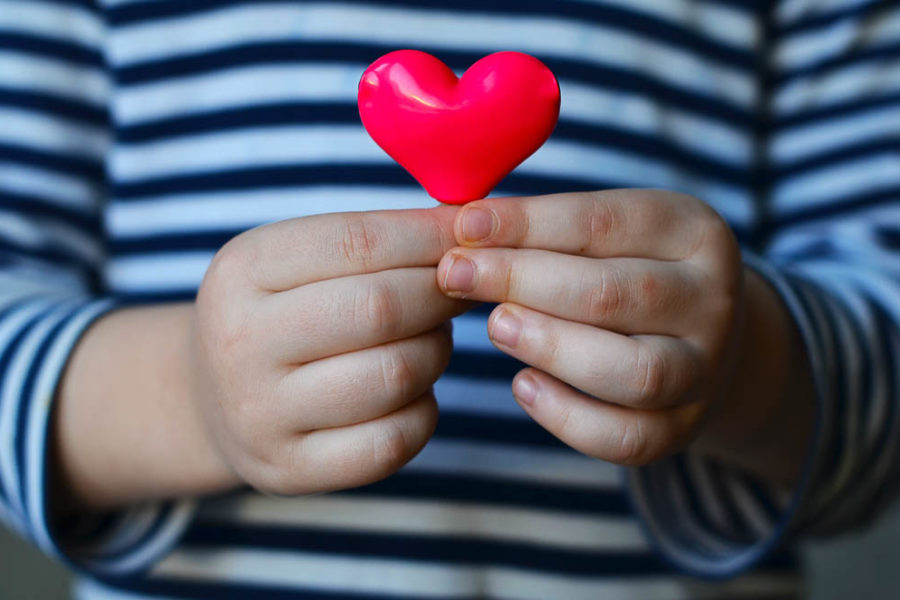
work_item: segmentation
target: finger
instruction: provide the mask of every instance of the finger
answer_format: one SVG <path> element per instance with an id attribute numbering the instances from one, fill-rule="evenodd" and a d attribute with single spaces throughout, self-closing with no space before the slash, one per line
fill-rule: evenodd
<path id="1" fill-rule="evenodd" d="M 357 487 L 380 480 L 394 473 L 415 456 L 425 445 L 435 429 L 438 413 L 436 401 L 432 392 L 428 391 L 416 400 L 383 417 L 356 425 L 315 431 L 299 435 L 294 441 L 285 445 L 283 451 L 286 455 L 279 462 L 290 465 L 293 482 L 288 485 L 283 484 L 283 469 L 277 464 L 270 468 L 275 484 L 270 489 L 278 489 L 282 494 L 295 495 Z M 265 481 L 267 473 L 262 472 L 260 478 Z"/>
<path id="2" fill-rule="evenodd" d="M 631 258 L 594 259 L 541 250 L 498 248 L 457 248 L 449 252 L 438 265 L 437 280 L 442 290 L 453 297 L 490 302 L 512 302 L 565 319 L 593 325 L 625 334 L 643 333 L 650 334 L 681 335 L 697 329 L 691 318 L 701 308 L 704 294 L 702 273 L 691 264 Z"/>
<path id="3" fill-rule="evenodd" d="M 375 419 L 395 411 L 427 391 L 447 367 L 452 349 L 452 339 L 449 324 L 418 336 L 309 363 L 291 371 L 279 383 L 274 409 L 280 417 L 279 421 L 295 431 L 307 431 L 351 425 Z"/>
<path id="4" fill-rule="evenodd" d="M 420 267 L 388 270 L 380 273 L 358 275 L 317 282 L 263 298 L 253 316 L 252 329 L 267 337 L 259 344 L 272 353 L 272 359 L 283 363 L 297 364 L 417 335 L 435 328 L 445 321 L 465 311 L 472 304 L 444 296 L 435 284 L 435 268 Z"/>
<path id="5" fill-rule="evenodd" d="M 674 337 L 647 335 L 629 337 L 602 329 L 557 318 L 515 304 L 502 304 L 493 311 L 488 322 L 489 335 L 495 346 L 514 357 L 552 375 L 590 395 L 608 402 L 636 408 L 657 409 L 684 403 L 690 401 L 690 391 L 699 380 L 701 365 L 699 352 L 689 343 Z"/>
<path id="6" fill-rule="evenodd" d="M 454 225 L 454 233 L 459 244 L 468 246 L 530 248 L 601 258 L 630 256 L 663 260 L 681 260 L 691 255 L 703 238 L 705 224 L 716 217 L 712 209 L 693 197 L 666 191 L 628 189 L 516 198 L 492 198 L 469 203 L 458 212 Z"/>
<path id="7" fill-rule="evenodd" d="M 701 417 L 702 407 L 694 404 L 659 410 L 642 410 L 606 403 L 591 397 L 536 369 L 524 369 L 513 379 L 513 394 L 525 411 L 538 423 L 566 444 L 588 455 L 622 465 L 645 465 L 683 448 L 690 440 L 690 434 Z"/>
<path id="8" fill-rule="evenodd" d="M 256 228 L 238 236 L 221 250 L 236 266 L 252 274 L 252 281 L 260 289 L 268 291 L 283 291 L 315 281 L 394 268 L 436 265 L 443 253 L 455 245 L 452 228 L 456 207 L 444 206 L 431 209 L 401 210 L 323 214 L 283 221 Z"/>

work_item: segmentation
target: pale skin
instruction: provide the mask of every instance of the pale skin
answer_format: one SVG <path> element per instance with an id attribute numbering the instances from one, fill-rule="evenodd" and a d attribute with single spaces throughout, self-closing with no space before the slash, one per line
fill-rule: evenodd
<path id="1" fill-rule="evenodd" d="M 814 413 L 811 381 L 799 337 L 786 309 L 766 282 L 744 267 L 731 231 L 712 209 L 694 198 L 663 191 L 625 190 L 474 202 L 464 207 L 312 216 L 260 227 L 238 236 L 216 255 L 194 303 L 117 311 L 98 321 L 80 341 L 64 375 L 57 402 L 54 453 L 55 510 L 102 510 L 145 499 L 203 495 L 246 484 L 268 493 L 297 495 L 355 487 L 389 476 L 418 453 L 433 433 L 438 411 L 431 387 L 446 367 L 452 347 L 447 321 L 480 301 L 500 302 L 488 322 L 489 335 L 499 349 L 529 364 L 512 382 L 513 394 L 526 413 L 562 441 L 587 455 L 625 465 L 643 465 L 689 446 L 788 486 L 795 480 L 805 457 Z"/>

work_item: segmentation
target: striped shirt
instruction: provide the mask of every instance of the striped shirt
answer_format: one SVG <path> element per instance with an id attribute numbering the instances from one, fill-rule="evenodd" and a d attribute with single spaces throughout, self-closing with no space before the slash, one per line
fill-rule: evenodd
<path id="1" fill-rule="evenodd" d="M 82 598 L 451 598 L 558 599 L 793 598 L 799 593 L 797 563 L 788 547 L 801 536 L 836 533 L 868 521 L 897 494 L 900 455 L 900 2 L 879 0 L 485 0 L 283 1 L 215 0 L 0 0 L 0 520 L 79 571 Z M 47 434 L 55 387 L 73 346 L 90 322 L 122 305 L 191 299 L 213 254 L 229 238 L 258 224 L 315 213 L 434 205 L 410 177 L 372 143 L 359 123 L 355 102 L 358 77 L 373 59 L 398 47 L 430 51 L 460 72 L 489 52 L 514 49 L 536 55 L 558 75 L 562 94 L 561 121 L 549 143 L 500 184 L 495 195 L 524 195 L 617 187 L 662 187 L 693 194 L 710 204 L 732 225 L 747 262 L 777 289 L 802 335 L 815 383 L 818 410 L 814 437 L 800 482 L 789 494 L 689 451 L 646 468 L 623 470 L 570 450 L 521 414 L 508 388 L 520 364 L 493 349 L 485 334 L 486 309 L 477 309 L 455 320 L 455 355 L 436 387 L 442 417 L 432 441 L 406 468 L 380 483 L 342 492 L 288 500 L 241 490 L 220 497 L 139 505 L 65 532 L 50 527 L 47 516 Z"/>

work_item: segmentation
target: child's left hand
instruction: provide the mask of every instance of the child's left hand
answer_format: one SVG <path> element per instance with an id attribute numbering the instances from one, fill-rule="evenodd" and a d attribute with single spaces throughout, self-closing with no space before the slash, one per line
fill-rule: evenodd
<path id="1" fill-rule="evenodd" d="M 513 199 L 488 199 L 469 204 L 456 216 L 455 233 L 459 245 L 443 257 L 437 272 L 439 287 L 450 296 L 499 303 L 488 322 L 489 336 L 498 348 L 532 366 L 516 375 L 512 393 L 531 417 L 567 444 L 587 454 L 624 465 L 646 464 L 682 448 L 699 434 L 705 413 L 730 386 L 743 316 L 743 268 L 739 248 L 729 227 L 712 208 L 695 198 L 671 192 L 647 190 L 620 190 Z"/>

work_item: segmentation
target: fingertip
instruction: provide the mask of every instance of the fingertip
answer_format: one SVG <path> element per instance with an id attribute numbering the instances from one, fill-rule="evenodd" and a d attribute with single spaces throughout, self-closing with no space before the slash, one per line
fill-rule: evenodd
<path id="1" fill-rule="evenodd" d="M 540 383 L 534 375 L 533 369 L 522 369 L 514 378 L 512 382 L 512 392 L 515 399 L 527 411 L 533 407 L 540 391 Z"/>
<path id="2" fill-rule="evenodd" d="M 489 317 L 488 324 L 488 331 L 489 337 L 493 343 L 507 349 L 514 349 L 518 347 L 522 335 L 523 325 L 523 321 L 516 309 L 511 309 L 512 305 L 509 303 L 504 303 L 497 306 Z"/>
<path id="3" fill-rule="evenodd" d="M 454 298 L 465 298 L 467 293 L 471 292 L 475 289 L 477 273 L 474 262 L 460 252 L 449 252 L 440 261 L 437 272 L 438 287 L 446 294 Z"/>
<path id="4" fill-rule="evenodd" d="M 447 293 L 447 289 L 445 283 L 450 265 L 451 265 L 454 260 L 454 248 L 444 254 L 439 261 L 436 268 L 436 282 L 439 289 L 442 293 Z"/>
<path id="5" fill-rule="evenodd" d="M 454 227 L 454 232 L 457 242 L 462 245 L 479 245 L 488 243 L 494 238 L 499 228 L 500 221 L 497 213 L 488 201 L 479 201 L 465 205 L 456 216 Z"/>

